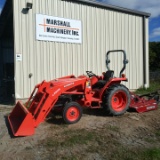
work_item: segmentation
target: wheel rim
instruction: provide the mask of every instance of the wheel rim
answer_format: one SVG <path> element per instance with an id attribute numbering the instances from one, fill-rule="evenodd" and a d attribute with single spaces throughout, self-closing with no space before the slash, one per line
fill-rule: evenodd
<path id="1" fill-rule="evenodd" d="M 127 97 L 125 93 L 126 92 L 120 91 L 119 91 L 113 94 L 115 95 L 112 96 L 112 100 L 111 104 L 112 102 L 112 107 L 115 111 L 119 112 L 123 111 L 126 107 L 127 101 Z"/>
<path id="2" fill-rule="evenodd" d="M 67 110 L 66 115 L 67 119 L 72 122 L 77 120 L 79 117 L 80 113 L 78 109 L 79 108 L 77 108 L 73 106 L 74 107 L 71 107 Z"/>

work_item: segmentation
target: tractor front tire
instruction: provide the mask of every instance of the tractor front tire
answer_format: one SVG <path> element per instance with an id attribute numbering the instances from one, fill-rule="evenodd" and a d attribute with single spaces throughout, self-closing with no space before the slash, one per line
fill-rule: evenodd
<path id="1" fill-rule="evenodd" d="M 107 111 L 110 115 L 118 116 L 123 114 L 128 110 L 130 103 L 130 94 L 128 89 L 123 85 L 119 84 L 114 84 L 116 85 L 113 85 L 108 88 L 104 97 L 105 104 L 104 106 Z"/>
<path id="2" fill-rule="evenodd" d="M 82 115 L 82 107 L 76 102 L 68 102 L 70 103 L 66 103 L 64 108 L 63 111 L 63 118 L 65 122 L 65 123 L 69 124 L 73 124 L 76 123 L 81 119 Z"/>

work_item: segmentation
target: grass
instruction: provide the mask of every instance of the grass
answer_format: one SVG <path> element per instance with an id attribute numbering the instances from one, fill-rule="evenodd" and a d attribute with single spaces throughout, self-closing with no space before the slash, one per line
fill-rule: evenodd
<path id="1" fill-rule="evenodd" d="M 155 133 L 157 137 L 159 137 L 160 139 L 160 130 L 157 130 L 159 131 L 155 131 L 157 132 Z"/>
<path id="2" fill-rule="evenodd" d="M 159 160 L 160 158 L 160 148 L 156 148 L 153 143 L 159 143 L 157 142 L 147 142 L 153 145 L 148 148 L 145 148 L 145 146 L 141 146 L 134 148 L 122 144 L 118 141 L 117 137 L 112 135 L 111 133 L 120 132 L 119 128 L 115 126 L 109 128 L 106 126 L 107 127 L 103 130 L 99 131 L 95 130 L 75 129 L 69 129 L 65 128 L 61 133 L 48 137 L 44 140 L 40 142 L 46 150 L 50 153 L 50 151 L 56 151 L 57 154 L 59 159 L 70 160 L 68 159 L 78 160 L 82 159 L 88 155 L 96 155 L 100 156 L 100 159 L 119 160 Z M 158 131 L 154 134 L 158 137 L 160 133 Z M 51 155 L 54 156 L 54 154 Z"/>
<path id="3" fill-rule="evenodd" d="M 137 150 L 137 149 L 134 150 L 133 148 L 133 150 L 122 147 L 117 150 L 117 154 L 113 155 L 111 159 L 114 160 L 118 159 L 121 160 L 159 160 L 160 158 L 160 149 L 158 148 L 142 149 Z"/>
<path id="4" fill-rule="evenodd" d="M 120 129 L 116 126 L 109 126 L 108 129 L 110 129 L 110 130 L 115 132 L 119 132 Z"/>
<path id="5" fill-rule="evenodd" d="M 144 94 L 154 92 L 158 90 L 159 89 L 160 91 L 160 82 L 158 81 L 151 81 L 150 83 L 150 87 L 146 89 L 142 87 L 142 88 L 137 89 L 135 93 L 138 94 Z"/>
<path id="6" fill-rule="evenodd" d="M 65 160 L 78 160 L 76 156 L 71 156 L 67 157 L 63 157 L 60 159 Z"/>
<path id="7" fill-rule="evenodd" d="M 45 142 L 45 146 L 48 147 L 73 147 L 75 145 L 84 145 L 82 144 L 86 145 L 95 138 L 94 132 L 93 134 L 92 132 L 81 129 L 81 130 L 72 131 L 68 130 L 64 131 L 61 133 L 61 137 L 58 136 L 56 139 L 52 137 L 46 139 L 48 140 Z"/>
<path id="8" fill-rule="evenodd" d="M 153 149 L 148 149 L 143 152 L 142 154 L 142 158 L 144 158 L 146 160 L 160 160 L 160 148 L 151 148 Z"/>
<path id="9" fill-rule="evenodd" d="M 95 136 L 94 133 L 84 130 L 76 130 L 78 131 L 74 131 L 74 133 L 70 133 L 73 131 L 64 132 L 65 136 L 65 141 L 62 142 L 61 145 L 67 147 L 73 146 L 78 144 L 79 145 L 83 145 L 83 144 L 87 145 L 89 142 L 93 140 Z"/>

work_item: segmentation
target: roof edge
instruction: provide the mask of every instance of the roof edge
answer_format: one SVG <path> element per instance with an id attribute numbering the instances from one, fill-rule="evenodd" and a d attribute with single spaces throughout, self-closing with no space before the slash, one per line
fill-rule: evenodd
<path id="1" fill-rule="evenodd" d="M 104 3 L 91 0 L 62 0 L 65 1 L 71 1 L 76 3 L 80 2 L 79 3 L 87 4 L 103 8 L 106 8 L 112 10 L 121 12 L 126 13 L 128 13 L 140 16 L 150 17 L 151 15 L 151 13 L 144 12 L 136 10 L 129 9 L 121 7 L 119 7 L 117 6 Z"/>

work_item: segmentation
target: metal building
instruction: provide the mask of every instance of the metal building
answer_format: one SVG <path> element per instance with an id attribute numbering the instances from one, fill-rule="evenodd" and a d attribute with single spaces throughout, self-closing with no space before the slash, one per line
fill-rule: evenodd
<path id="1" fill-rule="evenodd" d="M 108 50 L 123 49 L 126 51 L 129 63 L 125 72 L 128 78 L 128 82 L 124 84 L 130 89 L 133 90 L 145 85 L 145 86 L 149 86 L 148 42 L 148 19 L 151 14 L 123 8 L 93 1 L 87 0 L 11 0 L 7 0 L 0 16 L 0 84 L 2 95 L 6 94 L 8 96 L 15 95 L 15 99 L 21 99 L 28 98 L 35 85 L 43 80 L 49 80 L 71 74 L 79 75 L 84 74 L 86 70 L 92 70 L 94 73 L 99 74 L 106 70 L 105 61 L 105 55 Z M 122 65 L 122 59 L 119 53 L 111 56 L 111 67 L 115 72 L 115 76 L 118 76 Z"/>

